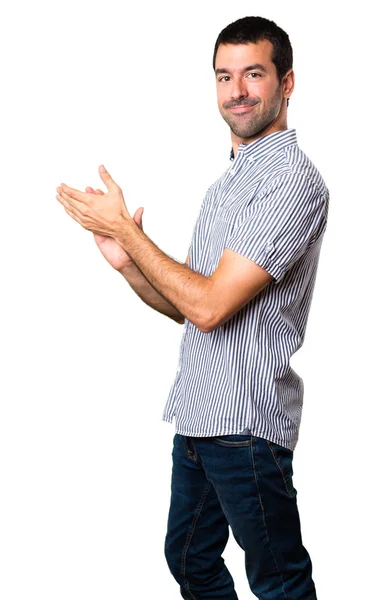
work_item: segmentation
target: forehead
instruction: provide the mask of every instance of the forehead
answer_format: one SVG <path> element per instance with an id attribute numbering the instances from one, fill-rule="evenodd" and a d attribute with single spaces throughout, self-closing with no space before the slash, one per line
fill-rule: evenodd
<path id="1" fill-rule="evenodd" d="M 235 44 L 220 44 L 217 51 L 215 62 L 215 69 L 226 69 L 230 71 L 242 70 L 249 65 L 260 63 L 268 70 L 276 68 L 272 60 L 273 45 L 269 40 L 260 40 L 255 43 Z"/>

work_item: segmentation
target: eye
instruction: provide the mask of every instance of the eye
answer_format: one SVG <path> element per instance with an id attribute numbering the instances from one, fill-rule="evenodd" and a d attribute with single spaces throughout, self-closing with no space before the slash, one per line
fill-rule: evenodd
<path id="1" fill-rule="evenodd" d="M 223 77 L 219 77 L 218 81 L 221 82 L 225 81 L 225 82 L 229 81 L 230 77 L 228 76 L 221 76 Z"/>
<path id="2" fill-rule="evenodd" d="M 257 78 L 262 76 L 261 74 L 254 72 L 252 72 L 247 75 L 248 77 L 250 76 L 252 78 Z"/>

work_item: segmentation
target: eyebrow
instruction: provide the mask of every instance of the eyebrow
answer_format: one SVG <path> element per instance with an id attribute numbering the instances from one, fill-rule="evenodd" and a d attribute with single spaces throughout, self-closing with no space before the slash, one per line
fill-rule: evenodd
<path id="1" fill-rule="evenodd" d="M 265 73 L 267 73 L 266 69 L 263 65 L 259 63 L 255 63 L 255 64 L 247 66 L 243 71 L 244 72 L 252 70 L 259 70 Z M 227 73 L 231 72 L 227 69 L 223 68 L 219 68 L 215 70 L 215 75 L 220 74 Z"/>

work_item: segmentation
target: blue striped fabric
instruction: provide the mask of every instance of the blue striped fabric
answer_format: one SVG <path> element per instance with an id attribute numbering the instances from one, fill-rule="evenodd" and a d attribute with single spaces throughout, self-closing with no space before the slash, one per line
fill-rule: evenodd
<path id="1" fill-rule="evenodd" d="M 294 450 L 298 439 L 303 399 L 303 380 L 290 366 L 290 357 L 302 346 L 313 292 L 322 241 L 327 221 L 329 193 L 319 172 L 298 146 L 295 129 L 286 129 L 266 136 L 246 145 L 241 144 L 227 171 L 209 189 L 203 202 L 192 236 L 189 267 L 207 277 L 214 272 L 225 248 L 229 248 L 253 261 L 268 271 L 275 279 L 224 324 L 209 333 L 203 333 L 186 319 L 182 336 L 178 368 L 164 411 L 163 420 L 176 423 L 176 433 L 196 437 L 234 434 L 248 432 Z"/>

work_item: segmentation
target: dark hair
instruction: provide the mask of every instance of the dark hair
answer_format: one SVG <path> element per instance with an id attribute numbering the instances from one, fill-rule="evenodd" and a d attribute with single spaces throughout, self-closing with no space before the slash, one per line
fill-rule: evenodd
<path id="1" fill-rule="evenodd" d="M 219 44 L 239 44 L 254 43 L 260 40 L 268 40 L 273 44 L 272 61 L 276 67 L 279 83 L 281 84 L 283 77 L 288 70 L 292 68 L 293 58 L 292 47 L 287 33 L 272 21 L 261 17 L 248 16 L 240 19 L 230 24 L 220 32 L 215 44 L 213 59 L 213 67 L 215 71 L 215 62 Z"/>

